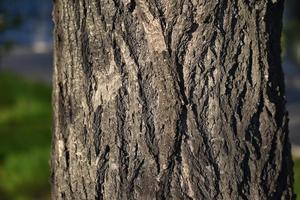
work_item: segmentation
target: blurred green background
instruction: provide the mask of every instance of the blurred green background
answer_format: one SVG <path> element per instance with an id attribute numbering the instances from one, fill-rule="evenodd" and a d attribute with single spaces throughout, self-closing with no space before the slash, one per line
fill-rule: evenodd
<path id="1" fill-rule="evenodd" d="M 0 0 L 0 125 L 0 200 L 37 200 L 50 199 L 50 185 L 49 180 L 50 170 L 49 166 L 51 139 L 51 80 L 52 58 L 52 24 L 51 20 L 52 0 Z M 295 191 L 300 197 L 300 135 L 298 131 L 300 127 L 300 5 L 300 0 L 286 0 L 286 6 L 284 18 L 284 26 L 282 42 L 283 47 L 283 64 L 287 89 L 287 107 L 290 113 L 290 135 L 293 148 L 295 179 Z"/>
<path id="2" fill-rule="evenodd" d="M 14 199 L 19 200 L 24 199 L 49 199 L 49 193 L 50 189 L 49 182 L 49 163 L 48 165 L 51 139 L 51 88 L 44 84 L 37 82 L 23 79 L 15 75 L 1 72 L 0 77 L 0 91 L 5 91 L 0 93 L 0 199 Z"/>

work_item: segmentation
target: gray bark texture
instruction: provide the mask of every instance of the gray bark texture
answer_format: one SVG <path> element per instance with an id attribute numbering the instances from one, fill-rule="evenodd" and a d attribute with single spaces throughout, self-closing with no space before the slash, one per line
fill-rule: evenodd
<path id="1" fill-rule="evenodd" d="M 288 121 L 285 103 L 283 75 L 281 67 L 280 49 L 281 22 L 283 6 L 282 0 L 143 0 L 54 0 L 55 40 L 55 61 L 53 85 L 54 127 L 52 161 L 52 198 L 56 200 L 86 199 L 93 200 L 167 200 L 171 199 L 198 200 L 261 200 L 294 199 L 292 186 L 293 182 L 292 165 L 288 135 Z"/>

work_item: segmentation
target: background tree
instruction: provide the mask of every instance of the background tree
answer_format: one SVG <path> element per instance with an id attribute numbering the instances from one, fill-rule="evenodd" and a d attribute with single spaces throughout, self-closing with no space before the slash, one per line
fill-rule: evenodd
<path id="1" fill-rule="evenodd" d="M 55 60 L 53 101 L 54 99 L 54 125 L 52 162 L 53 174 L 53 199 L 222 199 L 293 199 L 292 180 L 292 166 L 288 136 L 287 119 L 280 55 L 280 41 L 283 0 L 244 1 L 232 0 L 208 1 L 186 0 L 173 1 L 161 0 L 117 0 L 111 1 L 97 0 L 56 0 L 54 13 L 55 27 Z"/>

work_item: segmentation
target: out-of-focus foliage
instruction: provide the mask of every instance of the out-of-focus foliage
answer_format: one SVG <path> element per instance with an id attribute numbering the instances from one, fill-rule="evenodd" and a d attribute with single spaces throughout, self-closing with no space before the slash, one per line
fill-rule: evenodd
<path id="1" fill-rule="evenodd" d="M 297 199 L 300 199 L 300 160 L 295 160 L 294 163 L 294 190 L 297 195 Z"/>
<path id="2" fill-rule="evenodd" d="M 285 13 L 284 19 L 283 40 L 284 49 L 285 55 L 289 57 L 289 59 L 292 59 L 296 64 L 300 65 L 300 14 L 299 10 L 300 6 L 300 1 L 298 0 L 286 0 Z"/>
<path id="3" fill-rule="evenodd" d="M 4 73 L 0 73 L 0 80 L 0 95 L 0 200 L 17 200 L 36 199 L 40 200 L 49 198 L 49 193 L 50 189 L 49 182 L 49 166 L 48 162 L 50 153 L 51 133 L 51 91 L 49 87 L 39 83 L 24 80 L 10 74 Z"/>
<path id="4" fill-rule="evenodd" d="M 6 9 L 1 6 L 1 4 L 3 0 L 0 0 L 0 33 L 1 33 L 9 29 L 17 27 L 22 23 L 22 19 L 20 15 L 11 15 Z M 0 42 L 0 56 L 6 51 L 10 50 L 12 47 L 14 43 L 14 41 L 10 40 L 5 40 Z"/>
<path id="5" fill-rule="evenodd" d="M 284 37 L 283 37 L 285 42 L 284 46 L 286 49 L 286 50 L 285 54 L 289 56 L 298 64 L 300 64 L 300 20 L 295 20 L 287 23 L 284 29 Z"/>
<path id="6" fill-rule="evenodd" d="M 26 80 L 14 75 L 0 71 L 0 171 L 0 200 L 43 200 L 50 199 L 50 168 L 49 164 L 51 143 L 51 88 L 41 83 Z M 40 13 L 45 13 L 46 19 L 51 20 L 49 9 L 51 9 L 51 2 L 47 0 L 0 0 L 0 58 L 6 55 L 8 51 L 17 44 L 30 46 L 36 36 L 39 40 L 44 27 L 40 27 Z M 46 2 L 48 10 L 44 11 Z M 45 27 L 51 28 L 47 23 Z"/>
<path id="7" fill-rule="evenodd" d="M 7 11 L 7 10 L 0 6 L 0 32 L 2 32 L 6 30 L 6 29 L 13 28 L 20 25 L 22 21 L 22 20 L 21 16 L 17 14 L 15 15 L 13 15 Z M 0 4 L 1 4 L 3 0 L 0 0 Z"/>

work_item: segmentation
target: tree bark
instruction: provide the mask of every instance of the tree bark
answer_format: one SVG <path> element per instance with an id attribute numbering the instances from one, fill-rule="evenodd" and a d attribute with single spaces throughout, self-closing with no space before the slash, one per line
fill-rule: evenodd
<path id="1" fill-rule="evenodd" d="M 53 86 L 54 124 L 52 162 L 53 199 L 127 200 L 204 199 L 246 199 L 251 200 L 294 199 L 292 186 L 293 180 L 292 165 L 288 135 L 288 120 L 285 105 L 284 83 L 280 55 L 280 41 L 283 0 L 220 0 L 216 1 L 194 0 L 72 0 L 54 0 L 55 40 L 55 60 Z"/>

